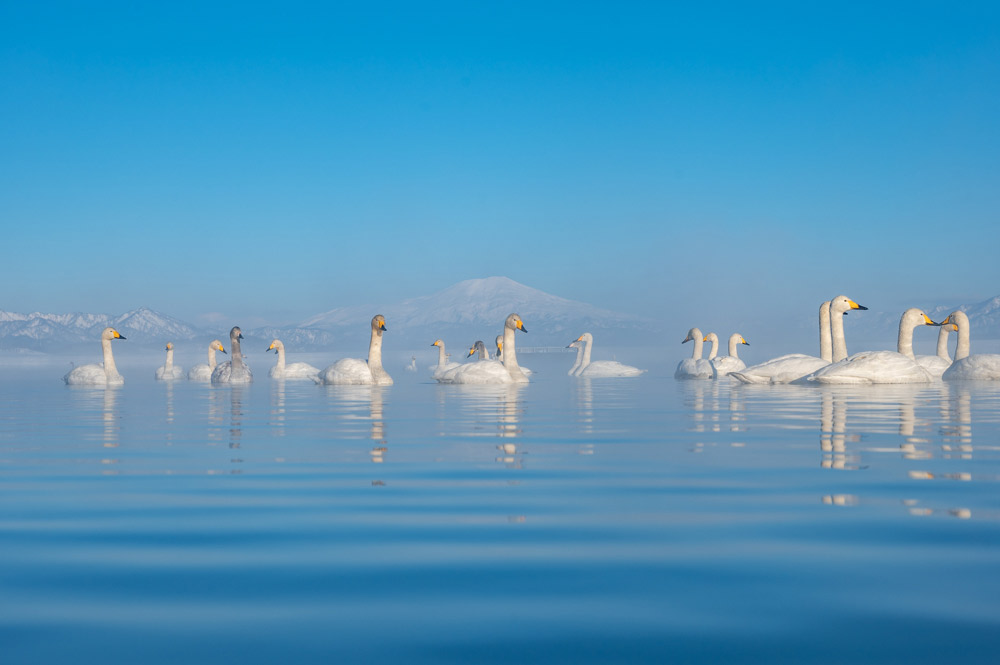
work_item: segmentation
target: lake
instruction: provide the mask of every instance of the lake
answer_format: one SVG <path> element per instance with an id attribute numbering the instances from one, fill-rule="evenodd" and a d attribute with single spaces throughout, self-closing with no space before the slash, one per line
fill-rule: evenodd
<path id="1" fill-rule="evenodd" d="M 1000 384 L 988 383 L 854 388 L 732 385 L 709 381 L 677 382 L 666 363 L 637 379 L 578 380 L 565 376 L 571 356 L 523 355 L 535 374 L 525 387 L 441 386 L 420 372 L 393 371 L 393 387 L 329 387 L 267 378 L 266 367 L 256 367 L 256 384 L 240 388 L 153 380 L 153 367 L 126 371 L 126 386 L 109 390 L 66 387 L 61 366 L 5 367 L 0 375 L 0 660 L 4 663 L 812 663 L 996 663 L 1000 639 Z"/>

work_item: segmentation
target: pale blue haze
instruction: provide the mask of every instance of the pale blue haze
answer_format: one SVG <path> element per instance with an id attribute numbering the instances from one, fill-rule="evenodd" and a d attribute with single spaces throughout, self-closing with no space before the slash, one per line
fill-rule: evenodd
<path id="1" fill-rule="evenodd" d="M 0 248 L 1 310 L 122 312 L 143 305 L 193 321 L 212 313 L 246 322 L 289 323 L 343 305 L 393 301 L 428 294 L 467 278 L 504 275 L 548 292 L 625 312 L 647 312 L 671 330 L 771 317 L 811 316 L 818 302 L 841 292 L 884 312 L 982 300 L 1000 291 L 997 169 L 1000 63 L 998 7 L 990 3 L 862 3 L 816 7 L 793 3 L 544 3 L 382 3 L 377 6 L 335 3 L 2 3 L 0 13 L 0 212 L 5 236 Z"/>

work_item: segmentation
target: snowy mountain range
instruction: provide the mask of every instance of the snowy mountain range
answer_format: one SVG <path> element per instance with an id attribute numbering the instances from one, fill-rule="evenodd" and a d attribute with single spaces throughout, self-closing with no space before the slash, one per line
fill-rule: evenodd
<path id="1" fill-rule="evenodd" d="M 611 333 L 649 328 L 649 321 L 552 295 L 501 276 L 463 281 L 434 294 L 388 304 L 337 308 L 309 318 L 298 325 L 261 327 L 243 331 L 246 337 L 270 340 L 279 337 L 290 348 L 301 350 L 328 350 L 334 343 L 354 346 L 367 344 L 372 316 L 379 312 L 386 316 L 390 333 L 398 348 L 407 343 L 420 347 L 438 337 L 455 336 L 458 344 L 470 343 L 478 338 L 488 341 L 501 332 L 506 315 L 516 311 L 521 315 L 532 334 L 524 344 L 564 344 L 584 331 Z M 0 349 L 28 349 L 42 351 L 82 344 L 93 344 L 104 327 L 111 326 L 131 340 L 129 346 L 161 344 L 168 339 L 177 342 L 221 338 L 218 330 L 207 331 L 169 316 L 142 307 L 120 315 L 73 313 L 69 314 L 15 313 L 0 310 Z"/>

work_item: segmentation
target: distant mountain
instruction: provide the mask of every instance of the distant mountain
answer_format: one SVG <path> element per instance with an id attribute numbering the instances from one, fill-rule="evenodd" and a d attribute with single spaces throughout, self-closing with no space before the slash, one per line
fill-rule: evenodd
<path id="1" fill-rule="evenodd" d="M 67 314 L 48 314 L 38 313 L 24 314 L 0 311 L 0 347 L 45 350 L 51 350 L 56 347 L 96 341 L 104 327 L 113 327 L 126 337 L 133 337 L 140 342 L 155 337 L 156 344 L 168 340 L 188 340 L 196 337 L 200 331 L 179 320 L 142 307 L 117 316 L 102 314 L 73 313 Z"/>
<path id="2" fill-rule="evenodd" d="M 247 330 L 245 337 L 255 339 L 266 340 L 265 344 L 274 339 L 280 339 L 289 349 L 302 350 L 320 350 L 328 348 L 333 344 L 335 337 L 331 332 L 315 328 L 291 327 L 261 327 Z"/>
<path id="3" fill-rule="evenodd" d="M 490 277 L 463 281 L 436 293 L 391 304 L 369 305 L 337 308 L 302 321 L 301 326 L 341 332 L 345 336 L 358 338 L 367 337 L 371 318 L 378 313 L 385 315 L 389 331 L 400 331 L 402 337 L 413 340 L 456 334 L 471 335 L 489 341 L 490 334 L 500 334 L 505 318 L 514 311 L 521 315 L 529 332 L 539 335 L 524 341 L 525 346 L 536 341 L 550 343 L 555 339 L 561 341 L 588 331 L 633 331 L 648 327 L 650 322 L 634 316 L 601 309 L 589 304 L 558 297 L 519 283 L 506 277 Z"/>

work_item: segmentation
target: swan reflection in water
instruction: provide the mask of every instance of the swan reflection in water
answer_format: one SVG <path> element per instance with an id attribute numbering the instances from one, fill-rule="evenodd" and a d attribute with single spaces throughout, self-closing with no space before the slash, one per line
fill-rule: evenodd
<path id="1" fill-rule="evenodd" d="M 707 381 L 687 382 L 678 385 L 688 394 L 685 401 L 691 412 L 692 424 L 688 431 L 699 433 L 720 433 L 725 431 L 734 433 L 746 431 L 745 397 L 742 385 L 725 379 L 717 381 Z M 700 452 L 704 446 L 704 442 L 696 442 L 693 449 Z M 741 441 L 734 441 L 730 445 L 740 447 L 746 445 Z"/>
<path id="2" fill-rule="evenodd" d="M 388 450 L 383 406 L 387 391 L 392 390 L 390 385 L 342 385 L 330 384 L 322 386 L 330 398 L 330 403 L 338 422 L 338 436 L 350 439 L 369 439 L 377 443 L 370 451 L 371 462 L 382 463 Z"/>

